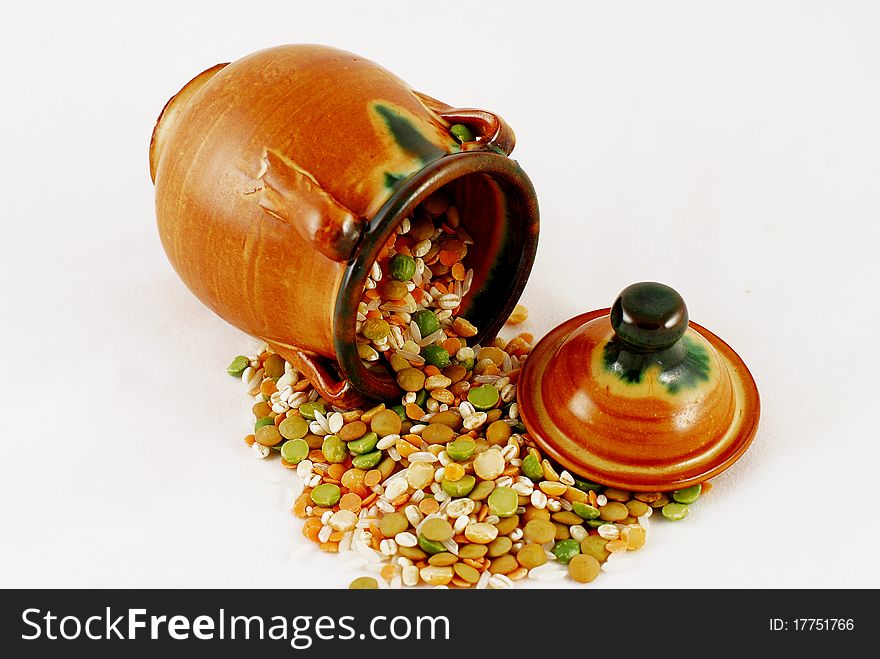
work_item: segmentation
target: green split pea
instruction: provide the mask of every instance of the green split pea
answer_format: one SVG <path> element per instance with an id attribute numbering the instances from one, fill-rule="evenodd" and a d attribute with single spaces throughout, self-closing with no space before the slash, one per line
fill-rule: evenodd
<path id="1" fill-rule="evenodd" d="M 315 420 L 315 412 L 317 411 L 326 416 L 326 409 L 322 402 L 308 402 L 301 405 L 299 409 L 300 413 L 307 419 L 311 420 Z"/>
<path id="2" fill-rule="evenodd" d="M 467 474 L 456 481 L 450 481 L 444 478 L 441 484 L 441 489 L 452 497 L 463 497 L 468 495 L 474 488 L 476 484 L 476 480 L 474 476 Z"/>
<path id="3" fill-rule="evenodd" d="M 565 539 L 556 542 L 552 550 L 552 552 L 560 563 L 568 564 L 572 558 L 580 553 L 580 543 L 573 539 Z"/>
<path id="4" fill-rule="evenodd" d="M 498 389 L 494 386 L 490 384 L 485 384 L 480 386 L 471 388 L 468 392 L 467 397 L 468 401 L 478 410 L 488 410 L 493 408 L 497 403 L 500 397 Z"/>
<path id="5" fill-rule="evenodd" d="M 240 355 L 233 359 L 227 368 L 227 373 L 231 376 L 240 378 L 244 371 L 250 364 L 250 362 L 247 357 Z"/>
<path id="6" fill-rule="evenodd" d="M 459 437 L 447 445 L 447 454 L 453 461 L 464 461 L 469 459 L 476 451 L 476 444 L 474 440 L 469 437 Z"/>
<path id="7" fill-rule="evenodd" d="M 463 124 L 454 124 L 450 129 L 450 133 L 455 137 L 457 141 L 461 143 L 470 142 L 474 140 L 474 136 L 470 128 Z"/>
<path id="8" fill-rule="evenodd" d="M 367 470 L 371 469 L 378 465 L 382 458 L 382 451 L 377 450 L 357 455 L 352 458 L 352 465 L 358 469 Z"/>
<path id="9" fill-rule="evenodd" d="M 450 356 L 447 350 L 441 346 L 434 345 L 430 345 L 422 349 L 422 355 L 427 363 L 441 369 L 448 367 L 451 363 Z"/>
<path id="10" fill-rule="evenodd" d="M 440 324 L 435 314 L 429 310 L 420 310 L 412 315 L 412 319 L 417 325 L 422 336 L 425 337 L 435 332 L 440 329 Z"/>
<path id="11" fill-rule="evenodd" d="M 543 479 L 543 469 L 538 459 L 533 454 L 529 454 L 522 460 L 521 469 L 523 474 L 533 481 L 537 482 Z"/>
<path id="12" fill-rule="evenodd" d="M 488 495 L 488 504 L 491 513 L 500 517 L 509 517 L 515 514 L 518 504 L 518 495 L 512 488 L 504 486 L 498 486 Z"/>
<path id="13" fill-rule="evenodd" d="M 389 263 L 389 270 L 392 277 L 399 281 L 408 281 L 414 276 L 416 269 L 416 264 L 414 259 L 408 255 L 398 253 L 393 256 Z"/>
<path id="14" fill-rule="evenodd" d="M 348 442 L 347 447 L 350 452 L 354 455 L 362 455 L 373 451 L 378 443 L 379 437 L 377 433 L 373 432 L 368 432 L 358 439 Z"/>
<path id="15" fill-rule="evenodd" d="M 308 444 L 302 439 L 293 439 L 285 442 L 281 447 L 280 451 L 282 459 L 291 464 L 297 464 L 306 458 L 310 450 Z"/>
<path id="16" fill-rule="evenodd" d="M 344 462 L 348 455 L 348 449 L 344 441 L 335 435 L 330 435 L 323 440 L 321 450 L 325 458 L 329 463 L 338 464 Z"/>
<path id="17" fill-rule="evenodd" d="M 310 494 L 311 499 L 314 504 L 322 507 L 329 508 L 335 505 L 339 502 L 341 495 L 340 489 L 337 485 L 330 483 L 322 483 L 313 489 Z"/>

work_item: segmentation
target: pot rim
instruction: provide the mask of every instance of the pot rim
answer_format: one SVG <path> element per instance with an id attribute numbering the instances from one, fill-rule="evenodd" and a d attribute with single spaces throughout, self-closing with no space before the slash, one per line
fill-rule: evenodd
<path id="1" fill-rule="evenodd" d="M 389 400 L 400 395 L 401 391 L 389 371 L 381 373 L 367 369 L 357 353 L 355 323 L 357 308 L 368 275 L 382 248 L 405 217 L 434 192 L 455 180 L 471 174 L 483 174 L 503 179 L 512 193 L 518 197 L 523 212 L 521 240 L 522 251 L 506 295 L 499 295 L 499 308 L 490 315 L 495 319 L 480 330 L 473 340 L 474 344 L 493 339 L 501 328 L 519 300 L 529 276 L 536 254 L 539 225 L 539 215 L 536 193 L 530 180 L 515 160 L 493 151 L 475 150 L 450 154 L 433 161 L 400 183 L 392 194 L 369 221 L 343 274 L 334 309 L 333 342 L 341 373 L 358 390 L 376 399 Z"/>

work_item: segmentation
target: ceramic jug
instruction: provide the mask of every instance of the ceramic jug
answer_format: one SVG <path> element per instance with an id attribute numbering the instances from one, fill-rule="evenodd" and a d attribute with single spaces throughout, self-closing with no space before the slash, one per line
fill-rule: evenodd
<path id="1" fill-rule="evenodd" d="M 443 187 L 458 206 L 462 225 L 476 242 L 470 258 L 475 280 L 459 312 L 481 329 L 475 341 L 492 339 L 520 297 L 535 256 L 539 224 L 535 192 L 526 174 L 510 156 L 515 134 L 498 115 L 484 110 L 456 109 L 420 93 L 377 64 L 347 52 L 323 46 L 288 45 L 257 52 L 232 63 L 216 65 L 195 77 L 167 103 L 156 124 L 150 147 L 150 171 L 155 185 L 158 228 L 167 257 L 188 287 L 207 306 L 236 327 L 267 342 L 278 353 L 297 367 L 330 403 L 348 407 L 367 398 L 389 399 L 400 394 L 393 377 L 384 368 L 368 368 L 356 354 L 356 311 L 370 267 L 404 218 L 433 193 Z M 461 143 L 449 132 L 453 124 L 465 124 L 474 135 L 473 140 Z"/>

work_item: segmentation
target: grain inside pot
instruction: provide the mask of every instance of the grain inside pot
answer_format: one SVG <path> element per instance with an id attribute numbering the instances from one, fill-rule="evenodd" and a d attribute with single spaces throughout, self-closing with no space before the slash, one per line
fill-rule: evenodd
<path id="1" fill-rule="evenodd" d="M 398 384 L 407 392 L 418 392 L 418 396 L 402 402 L 412 406 L 407 414 L 415 414 L 417 407 L 422 416 L 444 410 L 454 403 L 457 394 L 451 387 L 455 381 L 458 390 L 464 389 L 460 378 L 441 377 L 440 372 L 452 365 L 471 365 L 474 358 L 466 351 L 468 338 L 476 335 L 477 328 L 456 314 L 473 282 L 474 271 L 467 266 L 467 257 L 472 241 L 460 225 L 459 214 L 447 191 L 441 190 L 431 196 L 400 224 L 393 239 L 386 244 L 377 261 L 372 265 L 357 309 L 356 330 L 359 357 L 368 365 L 382 362 L 397 375 Z M 418 370 L 427 365 L 435 367 L 425 374 Z"/>

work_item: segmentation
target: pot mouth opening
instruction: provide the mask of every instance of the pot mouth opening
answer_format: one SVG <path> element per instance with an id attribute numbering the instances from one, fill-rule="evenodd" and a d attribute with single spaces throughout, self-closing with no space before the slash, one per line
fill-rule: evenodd
<path id="1" fill-rule="evenodd" d="M 441 157 L 400 183 L 391 196 L 370 220 L 343 275 L 334 310 L 334 346 L 341 373 L 356 389 L 375 399 L 389 401 L 402 395 L 393 372 L 383 357 L 369 366 L 358 356 L 356 331 L 357 311 L 370 269 L 405 217 L 410 217 L 418 206 L 437 190 L 448 189 L 459 211 L 462 226 L 474 241 L 469 252 L 470 267 L 474 270 L 473 282 L 457 313 L 478 327 L 477 335 L 467 340 L 469 345 L 483 344 L 496 336 L 521 296 L 535 259 L 539 226 L 538 206 L 534 189 L 529 179 L 516 162 L 500 154 L 486 151 L 468 151 Z"/>

